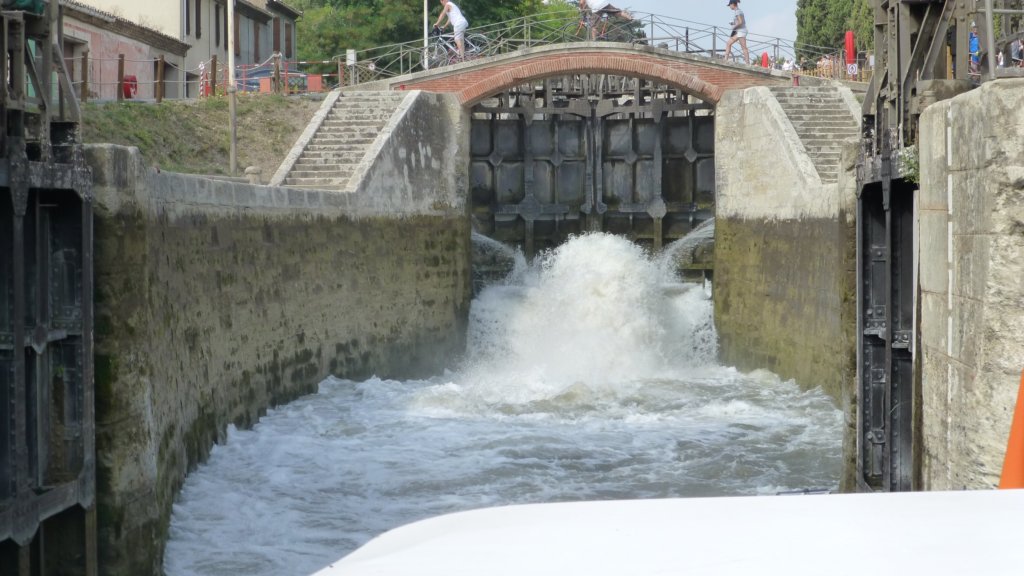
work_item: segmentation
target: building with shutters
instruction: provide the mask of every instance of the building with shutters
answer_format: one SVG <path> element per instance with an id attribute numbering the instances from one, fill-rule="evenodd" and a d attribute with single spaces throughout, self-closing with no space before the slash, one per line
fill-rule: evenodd
<path id="1" fill-rule="evenodd" d="M 119 22 L 135 24 L 139 28 L 149 30 L 153 38 L 151 53 L 159 53 L 165 39 L 175 40 L 187 48 L 180 66 L 174 73 L 179 76 L 175 81 L 181 88 L 174 96 L 194 97 L 200 94 L 202 77 L 208 72 L 212 57 L 216 56 L 220 70 L 227 61 L 228 37 L 227 0 L 149 0 L 143 3 L 136 0 L 66 0 L 65 4 L 93 10 L 105 14 Z M 241 67 L 265 63 L 278 51 L 286 61 L 296 58 L 296 21 L 301 15 L 300 11 L 279 0 L 235 0 L 234 27 L 235 63 Z M 74 47 L 78 54 L 87 49 L 93 58 L 117 58 L 116 48 L 95 38 Z M 144 73 L 132 74 L 139 78 L 140 96 L 145 96 L 147 83 L 143 81 Z"/>

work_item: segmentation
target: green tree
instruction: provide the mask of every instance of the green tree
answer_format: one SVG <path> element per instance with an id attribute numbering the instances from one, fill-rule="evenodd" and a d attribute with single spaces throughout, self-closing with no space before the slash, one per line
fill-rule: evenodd
<path id="1" fill-rule="evenodd" d="M 846 30 L 853 30 L 859 50 L 870 49 L 873 43 L 873 5 L 876 0 L 798 0 L 797 9 L 797 35 L 798 53 L 809 58 L 816 58 L 820 53 L 837 51 L 844 46 Z"/>
<path id="2" fill-rule="evenodd" d="M 869 51 L 873 49 L 874 36 L 874 8 L 872 0 L 854 0 L 848 25 L 848 29 L 854 31 L 855 39 L 858 50 L 865 51 Z"/>
<path id="3" fill-rule="evenodd" d="M 297 23 L 299 57 L 306 60 L 323 60 L 344 54 L 346 49 L 363 49 L 414 40 L 422 36 L 423 18 L 423 3 L 409 0 L 293 0 L 296 7 L 303 11 L 303 16 Z M 544 6 L 541 0 L 459 0 L 458 4 L 473 27 L 504 21 L 539 10 Z M 432 25 L 441 10 L 440 0 L 428 0 L 429 20 Z"/>

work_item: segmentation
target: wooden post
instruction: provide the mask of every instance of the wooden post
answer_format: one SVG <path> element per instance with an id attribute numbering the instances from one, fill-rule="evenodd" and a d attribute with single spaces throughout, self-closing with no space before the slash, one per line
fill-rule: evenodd
<path id="1" fill-rule="evenodd" d="M 157 62 L 156 78 L 155 89 L 156 93 L 155 95 L 157 103 L 162 102 L 165 90 L 164 74 L 165 66 L 165 59 L 164 55 L 160 55 Z"/>
<path id="2" fill-rule="evenodd" d="M 117 84 L 117 94 L 116 99 L 121 102 L 124 98 L 124 76 L 125 58 L 124 54 L 118 54 L 118 61 Z"/>
<path id="3" fill-rule="evenodd" d="M 273 59 L 274 59 L 273 70 L 273 90 L 276 95 L 281 93 L 281 52 L 275 52 Z"/>
<path id="4" fill-rule="evenodd" d="M 215 53 L 211 58 L 211 70 L 209 75 L 210 81 L 210 96 L 216 96 L 217 74 L 217 56 Z"/>
<path id="5" fill-rule="evenodd" d="M 86 102 L 89 94 L 89 51 L 85 50 L 82 54 L 80 99 L 83 103 Z"/>

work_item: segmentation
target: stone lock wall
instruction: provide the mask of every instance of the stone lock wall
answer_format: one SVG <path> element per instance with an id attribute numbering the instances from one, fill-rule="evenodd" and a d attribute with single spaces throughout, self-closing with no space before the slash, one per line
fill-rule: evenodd
<path id="1" fill-rule="evenodd" d="M 110 146 L 92 147 L 87 153 L 95 178 L 96 387 L 100 560 L 102 574 L 159 574 L 173 500 L 188 471 L 205 458 L 214 443 L 224 439 L 227 425 L 250 426 L 271 406 L 317 391 L 317 383 L 330 374 L 349 378 L 426 376 L 437 372 L 462 351 L 471 290 L 469 219 L 463 192 L 467 162 L 460 132 L 466 126 L 460 107 L 442 96 L 422 95 L 365 172 L 369 176 L 356 194 L 253 186 L 153 171 L 144 167 L 136 150 Z"/>
<path id="2" fill-rule="evenodd" d="M 855 262 L 855 183 L 853 169 L 857 149 L 853 142 L 844 151 L 844 163 L 838 184 L 823 184 L 778 103 L 765 87 L 726 93 L 716 111 L 716 173 L 715 314 L 723 361 L 744 368 L 765 367 L 804 386 L 820 386 L 837 400 L 845 397 L 854 362 L 853 317 Z"/>
<path id="3" fill-rule="evenodd" d="M 727 92 L 716 108 L 716 216 L 714 306 L 721 361 L 745 370 L 764 367 L 805 387 L 821 386 L 845 412 L 848 429 L 844 443 L 847 466 L 843 487 L 848 489 L 852 477 L 855 442 L 855 282 L 856 260 L 854 217 L 856 144 L 852 142 L 845 148 L 838 183 L 823 183 L 780 105 L 766 87 Z"/>
<path id="4" fill-rule="evenodd" d="M 928 107 L 921 116 L 919 143 L 921 179 L 918 200 L 919 234 L 918 240 L 921 415 L 922 431 L 917 448 L 921 455 L 923 490 L 990 489 L 998 484 L 1024 362 L 1024 139 L 1024 110 L 1021 106 L 1024 79 L 989 81 L 977 89 Z"/>

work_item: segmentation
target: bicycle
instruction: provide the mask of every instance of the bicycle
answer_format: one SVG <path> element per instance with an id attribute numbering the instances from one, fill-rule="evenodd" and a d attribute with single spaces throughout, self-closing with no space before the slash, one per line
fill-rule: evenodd
<path id="1" fill-rule="evenodd" d="M 427 61 L 430 68 L 446 65 L 481 57 L 487 55 L 487 48 L 489 41 L 483 34 L 478 33 L 466 34 L 464 38 L 464 56 L 460 59 L 454 33 L 444 33 L 435 26 L 430 35 L 433 39 L 428 50 L 428 56 Z"/>

